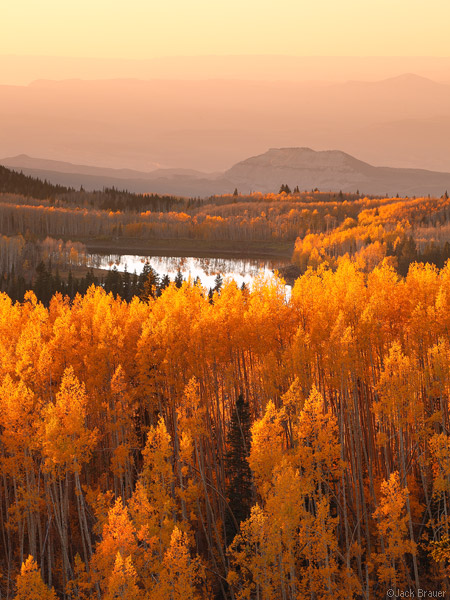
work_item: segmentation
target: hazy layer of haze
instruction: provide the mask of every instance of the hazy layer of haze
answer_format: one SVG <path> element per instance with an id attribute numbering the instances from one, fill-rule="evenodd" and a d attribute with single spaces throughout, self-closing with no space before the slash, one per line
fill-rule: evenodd
<path id="1" fill-rule="evenodd" d="M 450 57 L 402 57 L 362 56 L 349 57 L 335 56 L 290 56 L 262 54 L 260 55 L 236 55 L 172 56 L 138 59 L 89 58 L 27 55 L 8 55 L 0 56 L 0 84 L 13 85 L 26 85 L 38 79 L 62 80 L 67 79 L 110 79 L 121 78 L 152 79 L 230 79 L 272 81 L 283 80 L 291 81 L 340 82 L 351 80 L 371 81 L 380 80 L 406 73 L 413 73 L 441 82 L 450 83 Z"/>
<path id="2" fill-rule="evenodd" d="M 336 83 L 280 81 L 157 79 L 144 81 L 136 79 L 37 81 L 27 86 L 0 86 L 0 114 L 2 118 L 2 133 L 0 137 L 0 157 L 22 154 L 77 163 L 119 168 L 150 170 L 159 166 L 195 169 L 206 171 L 222 170 L 247 157 L 264 152 L 271 147 L 308 146 L 316 150 L 340 149 L 372 164 L 402 167 L 419 167 L 450 172 L 448 144 L 450 137 L 450 86 L 410 73 L 373 82 L 355 81 Z"/>
<path id="3" fill-rule="evenodd" d="M 357 0 L 320 0 L 308 3 L 260 0 L 216 2 L 171 0 L 162 4 L 143 0 L 62 3 L 55 0 L 24 0 L 3 5 L 0 26 L 0 158 L 20 154 L 81 164 L 147 170 L 158 168 L 182 168 L 212 172 L 226 169 L 241 160 L 274 147 L 310 147 L 316 150 L 340 149 L 373 164 L 450 171 L 450 155 L 447 141 L 450 137 L 450 64 L 447 29 L 450 16 L 450 2 L 407 0 L 364 2 Z"/>

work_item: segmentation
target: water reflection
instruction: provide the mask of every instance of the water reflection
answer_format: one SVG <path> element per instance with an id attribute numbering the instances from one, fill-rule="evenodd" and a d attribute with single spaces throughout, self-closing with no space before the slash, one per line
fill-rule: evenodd
<path id="1" fill-rule="evenodd" d="M 114 266 L 121 272 L 126 270 L 130 273 L 141 273 L 146 262 L 148 262 L 160 277 L 166 274 L 173 280 L 179 270 L 186 280 L 189 276 L 193 279 L 199 278 L 203 286 L 209 288 L 215 285 L 215 279 L 218 274 L 236 281 L 239 286 L 243 283 L 250 284 L 253 278 L 260 272 L 271 277 L 273 270 L 280 268 L 285 265 L 287 261 L 276 260 L 238 259 L 179 257 L 147 256 L 135 255 L 108 255 L 92 254 L 89 260 L 89 265 L 98 268 L 108 269 Z"/>

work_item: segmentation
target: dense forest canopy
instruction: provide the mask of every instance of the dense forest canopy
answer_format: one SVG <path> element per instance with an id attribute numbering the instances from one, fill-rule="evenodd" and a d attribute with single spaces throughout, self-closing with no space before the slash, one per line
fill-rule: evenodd
<path id="1" fill-rule="evenodd" d="M 229 282 L 210 301 L 199 285 L 169 286 L 160 297 L 126 302 L 94 287 L 71 303 L 56 294 L 47 310 L 29 292 L 24 303 L 12 304 L 6 295 L 1 296 L 0 315 L 2 484 L 2 595 L 12 597 L 15 583 L 32 576 L 21 566 L 31 554 L 46 582 L 62 597 L 110 597 L 116 584 L 135 590 L 133 598 L 157 598 L 167 586 L 178 585 L 189 591 L 182 597 L 301 598 L 313 591 L 318 598 L 382 597 L 389 585 L 440 586 L 445 577 L 448 555 L 450 460 L 448 396 L 450 389 L 449 305 L 450 269 L 415 265 L 404 280 L 387 263 L 366 274 L 347 258 L 334 271 L 324 266 L 299 278 L 287 301 L 282 281 L 259 279 L 248 292 Z"/>
<path id="2" fill-rule="evenodd" d="M 98 202 L 75 205 L 85 192 L 66 191 L 34 201 L 24 190 L 7 189 L 0 198 L 0 254 L 3 286 L 22 277 L 19 302 L 0 292 L 0 596 L 9 599 L 158 599 L 301 600 L 384 598 L 388 589 L 450 591 L 450 438 L 450 326 L 449 199 L 445 193 L 441 198 L 375 198 L 315 192 L 219 196 L 202 200 L 176 199 L 178 210 L 103 209 Z M 86 268 L 86 240 L 91 235 L 113 240 L 137 234 L 144 239 L 155 236 L 228 239 L 291 240 L 298 277 L 288 295 L 283 278 L 258 276 L 249 289 L 221 279 L 210 293 L 194 281 L 158 281 L 150 267 L 135 278 L 112 271 L 102 280 Z M 71 283 L 55 272 L 55 268 L 70 269 Z M 79 282 L 76 287 L 71 274 L 79 269 Z"/>

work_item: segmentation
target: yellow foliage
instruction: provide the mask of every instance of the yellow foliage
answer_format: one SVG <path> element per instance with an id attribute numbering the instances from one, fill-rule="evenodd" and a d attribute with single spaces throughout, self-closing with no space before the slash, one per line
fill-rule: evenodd
<path id="1" fill-rule="evenodd" d="M 16 583 L 16 594 L 14 598 L 16 600 L 57 600 L 56 594 L 53 588 L 49 589 L 45 584 L 42 579 L 38 566 L 31 555 L 30 555 L 22 565 Z"/>

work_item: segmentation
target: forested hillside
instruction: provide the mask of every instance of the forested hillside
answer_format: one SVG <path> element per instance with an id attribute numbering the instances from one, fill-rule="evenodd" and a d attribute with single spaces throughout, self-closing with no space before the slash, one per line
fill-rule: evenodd
<path id="1" fill-rule="evenodd" d="M 7 293 L 0 293 L 0 598 L 23 600 L 155 599 L 303 600 L 386 598 L 387 589 L 450 591 L 450 438 L 450 327 L 449 198 L 361 198 L 357 195 L 288 191 L 277 195 L 216 196 L 205 201 L 181 199 L 182 211 L 109 210 L 72 204 L 79 191 L 40 200 L 6 193 L 0 200 L 2 287 L 21 276 L 17 303 Z M 231 244 L 250 236 L 257 240 L 291 240 L 298 277 L 289 294 L 282 278 L 259 275 L 248 289 L 221 279 L 210 293 L 197 282 L 158 280 L 149 266 L 140 277 L 111 271 L 102 279 L 87 269 L 83 237 L 101 235 L 113 242 L 134 232 L 143 237 L 222 237 Z M 69 269 L 70 279 L 61 278 L 54 268 Z M 70 270 L 85 269 L 75 284 Z"/>
<path id="2" fill-rule="evenodd" d="M 14 194 L 21 194 L 39 199 L 55 198 L 59 194 L 66 193 L 70 191 L 67 187 L 52 184 L 46 181 L 41 180 L 7 168 L 0 165 L 0 192 L 6 192 Z"/>
<path id="3" fill-rule="evenodd" d="M 6 193 L 24 196 L 30 198 L 50 201 L 51 205 L 60 203 L 78 206 L 86 206 L 112 210 L 130 210 L 135 211 L 149 209 L 166 210 L 175 206 L 186 204 L 184 199 L 168 195 L 144 194 L 137 194 L 113 188 L 104 188 L 98 191 L 88 192 L 84 191 L 83 187 L 78 191 L 72 188 L 54 184 L 5 167 L 0 165 L 0 193 Z"/>
<path id="4" fill-rule="evenodd" d="M 395 266 L 402 275 L 406 275 L 409 265 L 416 261 L 429 262 L 442 267 L 450 256 L 449 231 L 450 203 L 447 193 L 440 198 L 398 199 L 380 202 L 378 206 L 363 208 L 355 218 L 348 217 L 334 229 L 305 235 L 296 239 L 293 261 L 300 266 L 302 272 L 309 266 L 317 266 L 325 262 L 335 268 L 340 256 L 350 256 L 367 271 L 386 259 Z"/>
<path id="5" fill-rule="evenodd" d="M 249 293 L 229 282 L 210 302 L 198 285 L 169 286 L 158 299 L 122 301 L 94 287 L 71 303 L 56 295 L 47 310 L 30 293 L 23 304 L 13 304 L 3 295 L 0 310 L 2 480 L 1 485 L 1 585 L 3 597 L 26 598 L 20 591 L 33 583 L 46 591 L 40 577 L 62 597 L 143 598 L 305 598 L 382 598 L 390 585 L 442 587 L 448 562 L 450 459 L 448 395 L 450 386 L 449 305 L 450 269 L 415 265 L 404 280 L 387 264 L 366 274 L 346 258 L 334 272 L 325 266 L 301 276 L 287 301 L 282 282 L 258 280 Z"/>

